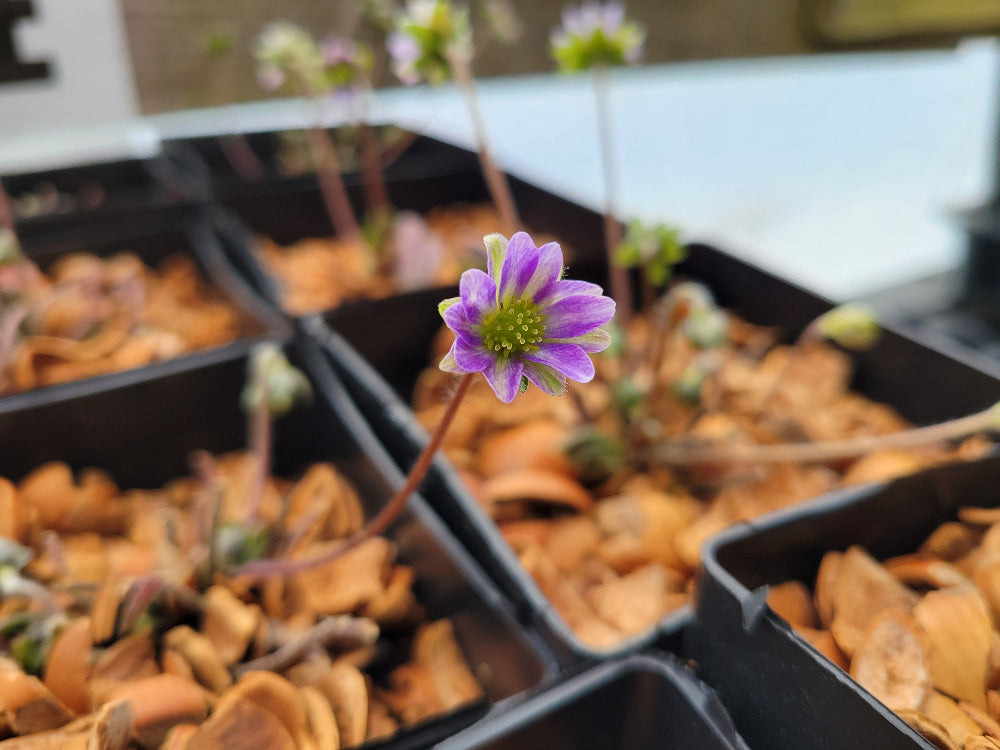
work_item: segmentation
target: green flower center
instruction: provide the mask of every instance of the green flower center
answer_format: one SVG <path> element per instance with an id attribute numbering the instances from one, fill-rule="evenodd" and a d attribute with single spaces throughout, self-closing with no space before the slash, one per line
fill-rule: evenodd
<path id="1" fill-rule="evenodd" d="M 486 314 L 481 325 L 483 343 L 488 350 L 505 357 L 518 353 L 535 352 L 544 336 L 545 328 L 545 315 L 540 313 L 536 305 L 529 299 L 518 299 L 497 310 Z"/>

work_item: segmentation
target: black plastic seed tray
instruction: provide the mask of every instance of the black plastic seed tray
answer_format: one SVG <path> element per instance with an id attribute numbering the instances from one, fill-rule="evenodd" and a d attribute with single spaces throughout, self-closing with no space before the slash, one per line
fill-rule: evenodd
<path id="1" fill-rule="evenodd" d="M 32 172 L 6 174 L 2 176 L 3 187 L 11 200 L 18 234 L 24 239 L 40 233 L 82 225 L 86 222 L 133 216 L 143 212 L 184 201 L 187 190 L 171 166 L 161 158 L 129 159 Z"/>
<path id="2" fill-rule="evenodd" d="M 256 236 L 267 236 L 283 246 L 305 238 L 331 236 L 333 230 L 314 179 L 219 196 L 220 210 L 215 212 L 214 220 L 232 263 L 275 307 L 279 307 L 280 285 L 257 258 Z M 396 171 L 387 173 L 387 189 L 394 207 L 423 213 L 440 206 L 483 203 L 490 200 L 477 158 L 472 152 L 431 139 L 421 137 L 410 147 L 417 152 L 412 158 L 401 157 Z M 526 182 L 511 177 L 510 183 L 522 220 L 534 233 L 558 233 L 573 264 L 577 276 L 600 277 L 605 273 L 601 241 L 603 226 L 600 216 Z M 357 181 L 348 181 L 347 190 L 359 216 L 364 208 L 364 190 Z M 367 310 L 370 300 L 342 304 L 339 309 L 350 308 L 352 317 L 359 310 Z"/>
<path id="3" fill-rule="evenodd" d="M 194 351 L 169 360 L 155 362 L 143 367 L 35 389 L 0 397 L 0 413 L 54 400 L 58 401 L 98 390 L 108 390 L 209 363 L 242 357 L 254 343 L 263 340 L 284 341 L 291 335 L 291 328 L 287 321 L 262 302 L 249 286 L 232 270 L 209 223 L 199 211 L 190 207 L 175 206 L 147 212 L 141 216 L 90 222 L 76 229 L 61 229 L 27 237 L 22 242 L 24 253 L 44 270 L 56 260 L 69 253 L 83 252 L 106 257 L 122 251 L 133 251 L 146 265 L 154 268 L 172 254 L 192 257 L 205 279 L 221 292 L 228 301 L 243 313 L 244 331 L 241 338 L 219 347 Z"/>
<path id="4" fill-rule="evenodd" d="M 409 467 L 428 438 L 408 406 L 418 374 L 428 363 L 428 341 L 441 325 L 436 303 L 455 291 L 428 291 L 390 300 L 352 304 L 306 322 L 313 335 L 323 344 L 359 406 L 400 466 Z M 863 394 L 896 407 L 906 418 L 922 425 L 976 411 L 1000 400 L 1000 369 L 976 360 L 975 366 L 962 359 L 962 354 L 946 351 L 897 330 L 887 329 L 876 349 L 857 355 L 853 386 Z M 550 638 L 562 660 L 605 658 L 649 645 L 658 638 L 654 629 L 623 642 L 617 649 L 596 650 L 581 642 L 560 617 L 501 536 L 494 523 L 469 494 L 446 459 L 438 459 L 424 487 L 424 495 L 518 607 L 523 616 Z M 706 245 L 695 245 L 678 274 L 702 281 L 713 291 L 719 303 L 757 324 L 778 327 L 789 341 L 814 318 L 831 307 L 829 302 L 762 270 Z M 596 215 L 570 203 L 558 220 L 575 240 L 574 231 L 598 221 Z M 604 275 L 601 265 L 570 265 L 570 277 L 600 281 Z M 662 620 L 659 632 L 676 634 L 688 615 L 683 610 Z M 589 242 L 601 242 L 598 233 Z"/>
<path id="5" fill-rule="evenodd" d="M 996 489 L 1000 474 L 1000 458 L 992 457 L 977 462 L 940 467 L 888 483 L 848 490 L 727 530 L 710 541 L 704 550 L 695 626 L 685 633 L 685 650 L 697 661 L 701 677 L 717 687 L 740 732 L 754 747 L 806 747 L 823 749 L 878 748 L 885 750 L 928 749 L 932 746 L 842 671 L 821 655 L 764 604 L 767 586 L 789 580 L 800 580 L 812 587 L 823 553 L 860 544 L 879 560 L 914 551 L 938 525 L 954 519 L 960 506 L 994 507 L 998 501 Z"/>
<path id="6" fill-rule="evenodd" d="M 271 195 L 285 191 L 318 190 L 318 182 L 314 172 L 291 173 L 282 163 L 281 153 L 284 141 L 294 137 L 304 143 L 305 131 L 264 131 L 251 133 L 167 139 L 162 142 L 164 155 L 176 169 L 207 190 L 207 194 L 223 201 L 248 195 Z M 471 152 L 425 136 L 420 136 L 389 126 L 372 125 L 372 131 L 378 140 L 383 175 L 388 181 L 478 168 L 477 157 Z M 359 163 L 356 128 L 348 126 L 329 130 L 340 155 L 343 178 L 346 185 L 361 185 L 363 180 Z"/>
<path id="7" fill-rule="evenodd" d="M 714 693 L 695 679 L 689 670 L 668 654 L 645 654 L 599 665 L 543 693 L 492 721 L 485 721 L 438 746 L 442 750 L 521 750 L 525 748 L 545 748 L 549 750 L 621 750 L 652 750 L 656 748 L 687 748 L 703 750 L 746 750 L 746 746 Z"/>
<path id="8" fill-rule="evenodd" d="M 188 458 L 195 449 L 221 453 L 244 448 L 246 418 L 238 405 L 247 363 L 245 355 L 166 375 L 152 380 L 125 384 L 115 390 L 92 393 L 59 404 L 41 403 L 0 414 L 0 475 L 15 481 L 46 461 L 63 460 L 76 470 L 91 466 L 107 471 L 120 487 L 156 488 L 173 478 L 189 475 Z M 513 705 L 555 675 L 554 661 L 538 640 L 515 622 L 508 604 L 420 497 L 415 497 L 387 534 L 398 545 L 400 561 L 416 569 L 416 593 L 430 620 L 451 617 L 460 644 L 487 697 L 480 704 L 402 731 L 384 745 L 394 749 L 425 747 L 464 728 L 488 711 Z M 291 351 L 293 361 L 306 370 L 314 389 L 313 403 L 278 420 L 274 427 L 274 475 L 289 477 L 299 475 L 313 462 L 332 461 L 357 486 L 367 518 L 377 513 L 403 479 L 351 402 L 322 355 L 311 342 L 301 340 Z"/>

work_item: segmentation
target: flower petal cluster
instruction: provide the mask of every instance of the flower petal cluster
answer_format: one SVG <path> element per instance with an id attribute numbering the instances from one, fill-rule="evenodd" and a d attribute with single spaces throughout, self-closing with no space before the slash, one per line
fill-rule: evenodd
<path id="1" fill-rule="evenodd" d="M 280 21 L 269 25 L 259 35 L 254 48 L 258 81 L 263 88 L 274 92 L 288 82 L 296 83 L 306 95 L 350 94 L 365 86 L 373 58 L 370 48 L 346 39 L 328 38 L 318 44 L 308 32 L 290 22 Z"/>
<path id="2" fill-rule="evenodd" d="M 599 66 L 615 66 L 637 63 L 642 54 L 647 31 L 639 24 L 626 19 L 624 5 L 613 0 L 603 3 L 588 0 L 578 7 L 566 8 L 563 13 L 563 24 L 552 31 L 550 39 L 550 52 L 563 72 L 577 72 Z"/>
<path id="3" fill-rule="evenodd" d="M 589 355 L 607 349 L 612 337 L 600 327 L 610 321 L 615 311 L 615 301 L 603 295 L 601 287 L 587 282 L 563 279 L 563 255 L 560 246 L 552 241 L 537 248 L 529 235 L 519 231 L 508 240 L 497 234 L 484 238 L 488 254 L 488 272 L 476 269 L 465 271 L 460 280 L 460 297 L 442 301 L 440 308 L 444 321 L 456 336 L 453 346 L 440 365 L 442 370 L 459 373 L 481 372 L 500 400 L 509 404 L 528 380 L 550 395 L 564 394 L 568 380 L 585 383 L 593 379 L 595 370 Z"/>
<path id="4" fill-rule="evenodd" d="M 405 84 L 412 85 L 424 80 L 435 84 L 448 80 L 451 76 L 450 56 L 456 54 L 471 58 L 472 32 L 467 8 L 457 6 L 449 0 L 409 0 L 404 9 L 395 17 L 394 30 L 387 38 L 386 44 L 394 74 Z"/>

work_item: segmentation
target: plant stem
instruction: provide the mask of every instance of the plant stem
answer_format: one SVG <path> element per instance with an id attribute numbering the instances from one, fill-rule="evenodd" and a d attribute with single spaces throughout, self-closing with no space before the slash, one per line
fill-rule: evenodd
<path id="1" fill-rule="evenodd" d="M 274 575 L 290 575 L 329 563 L 368 539 L 384 533 L 404 510 L 410 496 L 417 490 L 430 468 L 434 458 L 442 444 L 459 406 L 472 384 L 474 372 L 463 375 L 435 431 L 408 474 L 404 484 L 376 516 L 363 528 L 325 553 L 313 558 L 298 560 L 261 560 L 248 563 L 237 572 L 237 576 L 249 576 L 253 578 L 264 578 Z"/>
<path id="2" fill-rule="evenodd" d="M 605 188 L 604 217 L 604 228 L 611 294 L 617 304 L 616 311 L 619 326 L 627 332 L 632 312 L 632 297 L 628 270 L 613 261 L 614 248 L 619 244 L 623 236 L 622 227 L 616 217 L 618 200 L 618 175 L 615 167 L 614 142 L 610 93 L 610 79 L 607 68 L 597 64 L 593 69 L 596 112 L 603 183 Z"/>
<path id="3" fill-rule="evenodd" d="M 337 236 L 344 242 L 361 242 L 362 236 L 344 185 L 334 146 L 328 132 L 322 126 L 323 118 L 318 99 L 316 103 L 318 108 L 317 124 L 307 130 L 307 136 L 310 152 L 314 162 L 325 206 Z"/>
<path id="4" fill-rule="evenodd" d="M 250 450 L 254 461 L 254 471 L 249 490 L 246 524 L 251 525 L 256 523 L 270 470 L 271 456 L 271 439 L 272 416 L 266 398 L 261 398 L 259 404 L 250 415 L 248 429 Z"/>
<path id="5" fill-rule="evenodd" d="M 521 227 L 515 204 L 506 176 L 499 170 L 493 160 L 484 117 L 479 104 L 470 62 L 468 58 L 461 53 L 449 52 L 448 59 L 456 82 L 466 102 L 478 147 L 479 157 L 490 194 L 503 223 L 505 233 L 509 236 Z"/>
<path id="6" fill-rule="evenodd" d="M 710 463 L 819 463 L 849 458 L 881 450 L 917 448 L 940 442 L 960 439 L 976 433 L 1000 428 L 1000 404 L 978 413 L 934 425 L 880 435 L 817 442 L 758 445 L 739 444 L 721 445 L 682 443 L 669 444 L 652 448 L 650 454 L 651 459 L 664 464 L 679 465 Z"/>
<path id="7" fill-rule="evenodd" d="M 244 134 L 240 132 L 219 136 L 219 145 L 224 157 L 240 178 L 249 182 L 255 182 L 261 180 L 263 173 L 261 162 L 250 146 Z"/>
<path id="8" fill-rule="evenodd" d="M 0 178 L 0 228 L 7 228 L 17 237 L 15 225 L 12 203 Z"/>
<path id="9" fill-rule="evenodd" d="M 358 121 L 358 136 L 360 144 L 362 175 L 368 210 L 372 215 L 379 216 L 388 214 L 390 210 L 390 202 L 381 165 L 381 158 L 374 130 L 362 117 Z"/>

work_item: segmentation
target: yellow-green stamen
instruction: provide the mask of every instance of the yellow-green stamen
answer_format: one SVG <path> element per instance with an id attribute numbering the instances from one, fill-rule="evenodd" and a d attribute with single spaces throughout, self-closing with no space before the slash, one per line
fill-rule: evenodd
<path id="1" fill-rule="evenodd" d="M 483 343 L 486 349 L 497 355 L 507 357 L 516 353 L 526 353 L 536 351 L 544 336 L 545 328 L 545 315 L 538 312 L 538 308 L 530 299 L 515 300 L 495 311 L 485 315 L 481 325 Z"/>

